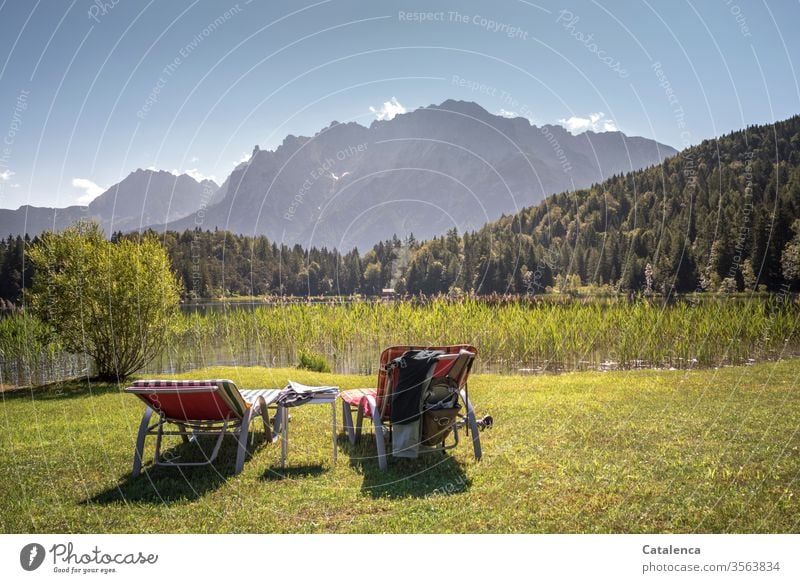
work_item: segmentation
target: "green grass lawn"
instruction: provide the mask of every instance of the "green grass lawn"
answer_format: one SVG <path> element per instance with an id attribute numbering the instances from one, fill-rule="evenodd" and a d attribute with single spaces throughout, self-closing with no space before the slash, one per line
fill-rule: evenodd
<path id="1" fill-rule="evenodd" d="M 730 532 L 797 532 L 800 515 L 798 479 L 800 475 L 800 359 L 780 362 L 696 372 L 644 371 L 527 377 L 475 376 L 469 390 L 479 414 L 493 414 L 495 427 L 482 433 L 484 460 L 476 462 L 466 441 L 450 454 L 391 463 L 388 473 L 378 471 L 371 432 L 355 448 L 340 435 L 338 464 L 332 464 L 329 407 L 309 406 L 292 410 L 291 443 L 287 471 L 279 470 L 279 444 L 262 443 L 248 460 L 241 475 L 233 476 L 234 442 L 227 444 L 216 467 L 182 470 L 149 467 L 138 479 L 129 476 L 135 437 L 143 405 L 114 386 L 74 382 L 3 396 L 0 454 L 0 529 L 4 532 Z M 288 378 L 310 384 L 339 384 L 343 389 L 372 385 L 372 378 L 309 373 L 292 369 L 216 368 L 195 371 L 182 378 L 229 377 L 245 388 L 283 386 Z M 144 459 L 152 460 L 152 442 Z"/>

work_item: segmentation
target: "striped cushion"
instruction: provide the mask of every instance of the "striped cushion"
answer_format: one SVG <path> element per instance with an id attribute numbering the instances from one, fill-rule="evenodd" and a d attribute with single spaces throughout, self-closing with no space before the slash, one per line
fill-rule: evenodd
<path id="1" fill-rule="evenodd" d="M 236 414 L 215 384 L 203 386 L 135 386 L 129 387 L 124 391 L 134 393 L 145 403 L 169 419 L 185 421 L 219 421 L 236 417 Z"/>
<path id="2" fill-rule="evenodd" d="M 257 389 L 253 390 L 241 390 L 240 393 L 246 403 L 250 405 L 254 404 L 259 397 L 263 397 L 267 405 L 269 405 L 275 402 L 280 394 L 281 390 L 279 389 Z"/>
<path id="3" fill-rule="evenodd" d="M 217 386 L 220 395 L 225 402 L 236 415 L 241 418 L 249 406 L 242 397 L 234 382 L 227 379 L 210 379 L 198 380 L 194 379 L 186 380 L 176 380 L 152 379 L 135 381 L 132 386 L 139 388 L 156 388 L 207 387 Z"/>
<path id="4" fill-rule="evenodd" d="M 187 394 L 192 392 L 192 389 L 198 388 L 206 388 L 215 387 L 219 395 L 225 403 L 238 418 L 244 417 L 245 412 L 251 405 L 244 399 L 233 381 L 226 379 L 190 379 L 186 380 L 168 379 L 148 379 L 146 380 L 134 381 L 133 388 L 137 389 L 141 389 L 145 388 L 150 389 L 186 389 Z M 254 401 L 256 397 L 251 398 Z"/>
<path id="5" fill-rule="evenodd" d="M 132 387 L 150 388 L 188 387 L 213 386 L 217 384 L 217 381 L 213 380 L 194 380 L 152 379 L 142 380 L 133 381 Z"/>
<path id="6" fill-rule="evenodd" d="M 226 379 L 219 379 L 214 381 L 219 388 L 221 394 L 231 408 L 239 417 L 243 417 L 250 405 L 244 400 L 234 382 Z"/>
<path id="7" fill-rule="evenodd" d="M 188 393 L 193 388 L 216 387 L 223 400 L 237 416 L 243 417 L 246 410 L 256 401 L 259 396 L 264 397 L 267 405 L 273 403 L 280 393 L 280 389 L 261 389 L 240 391 L 232 380 L 224 379 L 190 379 L 186 380 L 168 379 L 149 379 L 134 381 L 132 386 L 136 388 L 152 388 L 156 389 L 177 388 L 186 388 Z"/>
<path id="8" fill-rule="evenodd" d="M 377 389 L 376 401 L 384 419 L 388 419 L 391 398 L 388 394 L 388 377 L 386 369 L 387 365 L 393 360 L 401 356 L 408 350 L 439 350 L 449 354 L 456 354 L 462 349 L 466 350 L 477 355 L 477 351 L 474 346 L 466 344 L 455 344 L 457 345 L 439 346 L 416 346 L 412 345 L 388 347 L 381 353 Z M 451 365 L 451 363 L 445 363 L 437 364 L 437 372 L 442 374 L 442 369 Z M 395 377 L 392 381 L 397 381 Z M 434 377 L 437 376 L 435 372 Z"/>
<path id="9" fill-rule="evenodd" d="M 361 404 L 364 410 L 364 415 L 371 416 L 372 412 L 368 401 L 363 397 L 368 396 L 376 397 L 377 391 L 374 389 L 351 389 L 353 390 L 340 391 L 339 396 L 346 402 L 351 405 L 357 405 Z"/>

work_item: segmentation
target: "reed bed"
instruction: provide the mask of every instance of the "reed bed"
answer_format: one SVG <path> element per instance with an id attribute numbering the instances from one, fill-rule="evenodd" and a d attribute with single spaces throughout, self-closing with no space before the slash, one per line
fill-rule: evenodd
<path id="1" fill-rule="evenodd" d="M 659 301 L 592 300 L 492 302 L 473 297 L 454 301 L 443 298 L 421 303 L 386 303 L 364 302 L 267 305 L 248 310 L 231 307 L 203 312 L 181 312 L 167 340 L 165 352 L 147 367 L 146 373 L 177 373 L 205 366 L 234 365 L 295 366 L 302 353 L 323 357 L 337 374 L 375 374 L 380 351 L 388 345 L 471 343 L 479 349 L 478 372 L 525 373 L 646 368 L 701 368 L 742 364 L 800 354 L 800 308 L 796 303 L 772 298 L 705 299 L 662 305 Z M 87 363 L 79 357 L 65 354 L 40 322 L 22 313 L 0 319 L 0 383 L 7 385 L 33 385 L 88 372 Z"/>
<path id="2" fill-rule="evenodd" d="M 155 368 L 178 372 L 189 368 L 219 364 L 284 366 L 296 364 L 301 352 L 325 356 L 336 373 L 374 374 L 378 355 L 384 347 L 395 344 L 428 344 L 471 343 L 480 349 L 480 371 L 510 373 L 643 368 L 684 368 L 734 365 L 800 353 L 800 310 L 794 303 L 762 298 L 695 302 L 682 301 L 669 305 L 646 301 L 584 302 L 509 302 L 498 305 L 472 298 L 456 301 L 441 299 L 422 304 L 398 303 L 296 304 L 184 315 L 167 352 Z"/>
<path id="3" fill-rule="evenodd" d="M 84 356 L 65 353 L 58 340 L 52 336 L 46 326 L 37 319 L 22 312 L 17 312 L 0 318 L 0 388 L 23 386 L 35 386 L 56 380 L 78 376 L 88 371 L 88 361 Z"/>

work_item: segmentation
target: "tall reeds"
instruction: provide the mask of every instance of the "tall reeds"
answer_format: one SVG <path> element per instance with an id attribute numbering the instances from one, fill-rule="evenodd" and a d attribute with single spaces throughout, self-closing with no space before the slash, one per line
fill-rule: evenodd
<path id="1" fill-rule="evenodd" d="M 707 298 L 664 305 L 657 301 L 592 300 L 495 302 L 474 298 L 391 304 L 366 302 L 319 304 L 301 303 L 183 313 L 169 337 L 165 352 L 148 366 L 147 373 L 172 372 L 219 364 L 294 366 L 302 353 L 322 355 L 337 373 L 375 374 L 380 351 L 388 345 L 471 343 L 479 349 L 478 371 L 508 373 L 660 367 L 688 368 L 731 365 L 800 354 L 800 309 L 796 303 L 762 298 Z M 86 366 L 65 354 L 40 322 L 25 314 L 0 318 L 0 382 L 7 384 L 37 384 Z"/>
<path id="2" fill-rule="evenodd" d="M 685 368 L 738 364 L 800 352 L 800 311 L 794 303 L 760 299 L 707 299 L 697 302 L 681 301 L 664 307 L 658 302 L 636 301 L 507 302 L 497 304 L 471 298 L 454 301 L 439 299 L 422 304 L 396 303 L 293 304 L 185 315 L 182 331 L 177 332 L 170 350 L 176 360 L 189 358 L 194 364 L 204 363 L 202 351 L 217 360 L 244 364 L 291 365 L 302 351 L 324 354 L 337 372 L 372 373 L 381 349 L 392 344 L 425 344 L 472 343 L 480 349 L 480 369 L 499 372 L 580 370 L 610 368 L 665 367 Z"/>

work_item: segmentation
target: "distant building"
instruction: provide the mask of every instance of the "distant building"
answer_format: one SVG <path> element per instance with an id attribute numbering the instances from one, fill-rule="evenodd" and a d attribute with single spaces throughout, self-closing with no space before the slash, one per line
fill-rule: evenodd
<path id="1" fill-rule="evenodd" d="M 391 301 L 396 299 L 396 293 L 394 288 L 382 288 L 381 293 L 381 300 L 386 301 Z"/>

